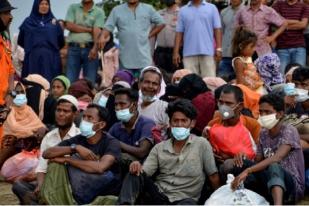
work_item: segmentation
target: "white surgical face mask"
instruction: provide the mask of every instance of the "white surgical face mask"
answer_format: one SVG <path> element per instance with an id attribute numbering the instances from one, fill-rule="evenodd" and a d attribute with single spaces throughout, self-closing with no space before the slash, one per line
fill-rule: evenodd
<path id="1" fill-rule="evenodd" d="M 272 129 L 280 120 L 276 118 L 276 113 L 273 114 L 261 116 L 259 116 L 258 122 L 259 122 L 261 126 L 267 129 Z"/>
<path id="2" fill-rule="evenodd" d="M 296 94 L 297 92 L 296 101 L 299 102 L 303 102 L 309 99 L 308 90 L 297 88 L 296 89 Z"/>
<path id="3" fill-rule="evenodd" d="M 157 100 L 158 98 L 156 95 L 154 96 L 143 95 L 141 92 L 141 97 L 144 102 L 153 102 Z"/>

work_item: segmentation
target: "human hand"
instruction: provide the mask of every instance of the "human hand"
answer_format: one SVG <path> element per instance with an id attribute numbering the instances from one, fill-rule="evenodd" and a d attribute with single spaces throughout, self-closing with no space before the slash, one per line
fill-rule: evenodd
<path id="1" fill-rule="evenodd" d="M 225 162 L 224 161 L 224 159 L 221 155 L 214 153 L 214 156 L 217 161 L 221 163 Z"/>
<path id="2" fill-rule="evenodd" d="M 135 161 L 130 164 L 129 169 L 130 173 L 138 176 L 142 173 L 142 166 L 140 162 L 139 161 Z"/>
<path id="3" fill-rule="evenodd" d="M 41 187 L 42 186 L 38 185 L 37 186 L 34 191 L 35 196 L 36 195 L 39 195 Z"/>
<path id="4" fill-rule="evenodd" d="M 89 60 L 93 60 L 97 59 L 98 55 L 98 52 L 96 48 L 94 46 L 90 51 L 88 56 Z"/>
<path id="5" fill-rule="evenodd" d="M 246 157 L 245 154 L 241 153 L 237 154 L 236 157 L 235 155 L 233 160 L 234 162 L 234 166 L 241 168 L 243 165 L 243 161 Z"/>
<path id="6" fill-rule="evenodd" d="M 202 134 L 202 136 L 207 138 L 208 140 L 209 136 L 209 131 L 211 127 L 207 126 L 206 126 L 203 131 Z"/>
<path id="7" fill-rule="evenodd" d="M 245 170 L 239 175 L 235 178 L 231 184 L 231 186 L 232 190 L 236 190 L 237 188 L 241 183 L 242 181 L 243 183 L 249 174 L 248 169 L 247 169 Z"/>
<path id="8" fill-rule="evenodd" d="M 215 58 L 216 62 L 220 62 L 222 58 L 222 51 L 218 51 L 216 50 L 215 54 Z"/>
<path id="9" fill-rule="evenodd" d="M 96 161 L 100 159 L 90 150 L 80 145 L 77 145 L 76 147 L 76 151 L 80 156 L 80 157 L 85 160 Z"/>
<path id="10" fill-rule="evenodd" d="M 110 37 L 108 36 L 106 37 L 105 35 L 101 34 L 98 38 L 98 40 L 96 44 L 98 45 L 96 45 L 99 50 L 105 49 L 104 48 L 105 46 L 108 41 L 109 41 Z"/>
<path id="11" fill-rule="evenodd" d="M 181 62 L 181 58 L 178 52 L 174 54 L 173 55 L 173 64 L 178 67 Z"/>
<path id="12" fill-rule="evenodd" d="M 270 44 L 276 39 L 272 36 L 267 36 L 266 38 L 265 36 L 265 41 L 269 44 Z"/>

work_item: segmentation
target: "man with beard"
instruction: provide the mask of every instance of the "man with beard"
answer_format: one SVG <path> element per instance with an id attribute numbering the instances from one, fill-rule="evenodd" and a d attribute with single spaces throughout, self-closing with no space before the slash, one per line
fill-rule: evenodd
<path id="1" fill-rule="evenodd" d="M 80 130 L 75 126 L 74 121 L 77 113 L 78 103 L 77 99 L 70 95 L 65 95 L 60 97 L 58 101 L 56 110 L 55 115 L 57 127 L 46 135 L 42 141 L 40 149 L 41 154 L 39 159 L 39 163 L 36 169 L 36 175 L 37 173 L 36 181 L 32 182 L 28 182 L 25 180 L 21 180 L 14 183 L 12 189 L 19 199 L 21 204 L 32 204 L 37 203 L 38 199 L 38 195 L 41 187 L 43 183 L 47 170 L 48 160 L 42 157 L 43 152 L 49 148 L 55 146 L 61 142 L 61 141 L 69 139 L 76 136 L 80 134 Z"/>
<path id="2" fill-rule="evenodd" d="M 8 101 L 10 96 L 9 94 L 13 89 L 14 74 L 15 72 L 12 62 L 11 57 L 11 51 L 9 39 L 6 37 L 5 32 L 8 28 L 13 18 L 11 14 L 11 10 L 15 9 L 15 8 L 11 6 L 9 2 L 6 0 L 1 0 L 0 3 L 0 58 L 0 94 L 0 105 L 10 104 L 9 103 Z M 2 140 L 2 127 L 0 123 L 0 143 Z"/>

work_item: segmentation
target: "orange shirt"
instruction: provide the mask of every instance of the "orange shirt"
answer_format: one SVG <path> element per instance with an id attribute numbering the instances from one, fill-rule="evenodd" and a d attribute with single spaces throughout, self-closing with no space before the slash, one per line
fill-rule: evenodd
<path id="1" fill-rule="evenodd" d="M 259 139 L 261 127 L 257 120 L 247 116 L 241 115 L 240 117 L 242 121 L 244 126 L 248 129 L 252 136 L 252 137 L 256 144 L 259 142 Z M 213 119 L 208 123 L 208 126 L 212 126 L 215 124 L 222 124 L 222 118 L 219 112 L 216 112 Z"/>
<path id="2" fill-rule="evenodd" d="M 9 42 L 4 40 L 2 36 L 0 34 L 0 105 L 6 104 L 5 103 L 5 97 L 7 93 L 7 91 L 9 87 L 9 76 L 15 73 L 15 70 L 12 63 L 11 54 L 10 44 Z M 2 128 L 0 128 L 0 144 L 2 140 Z"/>

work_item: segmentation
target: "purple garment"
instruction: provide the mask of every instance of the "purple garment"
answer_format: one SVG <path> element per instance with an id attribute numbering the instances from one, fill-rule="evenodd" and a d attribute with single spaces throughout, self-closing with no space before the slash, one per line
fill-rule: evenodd
<path id="1" fill-rule="evenodd" d="M 121 80 L 126 82 L 130 84 L 131 86 L 134 80 L 134 78 L 131 72 L 124 70 L 120 70 L 119 72 L 118 70 L 114 76 L 115 77 L 117 77 L 121 79 Z"/>
<path id="2" fill-rule="evenodd" d="M 273 53 L 272 53 L 261 56 L 257 59 L 254 63 L 268 91 L 272 91 L 271 86 L 273 85 L 280 84 L 284 83 L 284 79 L 280 71 L 280 60 L 277 54 Z"/>
<path id="3" fill-rule="evenodd" d="M 267 158 L 273 155 L 281 145 L 291 145 L 291 150 L 287 156 L 279 162 L 283 169 L 289 173 L 293 177 L 295 184 L 296 189 L 295 193 L 296 197 L 296 201 L 303 197 L 305 188 L 305 179 L 304 170 L 305 172 L 304 163 L 304 159 L 300 143 L 300 138 L 298 132 L 296 128 L 290 125 L 282 125 L 279 134 L 275 137 L 270 137 L 268 129 L 262 129 L 260 136 L 260 143 L 258 146 L 257 155 L 263 155 L 264 158 Z"/>

